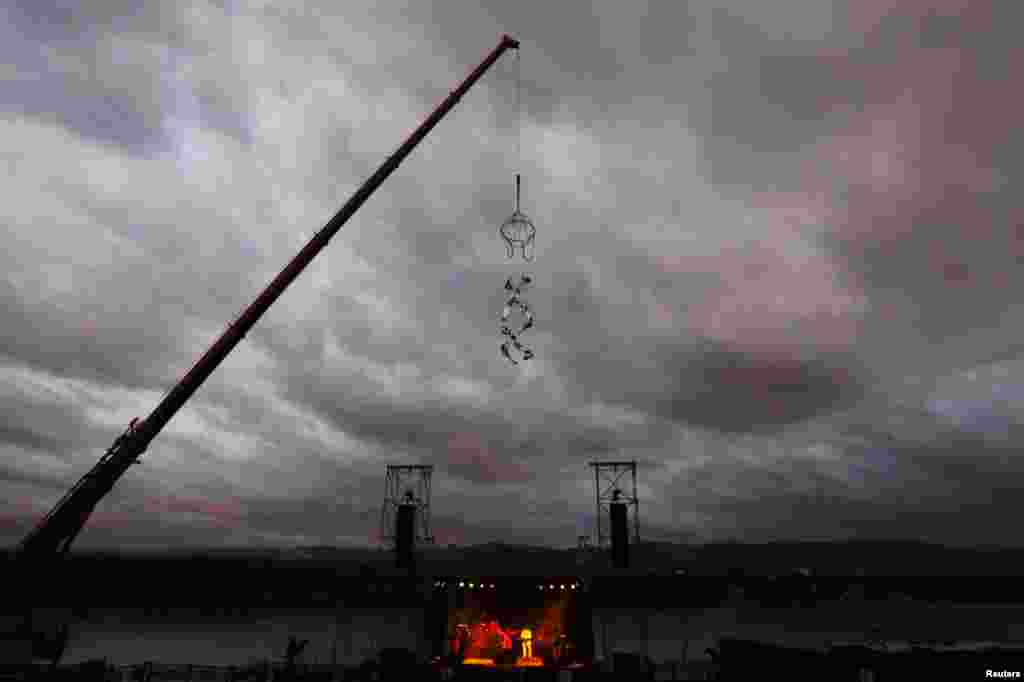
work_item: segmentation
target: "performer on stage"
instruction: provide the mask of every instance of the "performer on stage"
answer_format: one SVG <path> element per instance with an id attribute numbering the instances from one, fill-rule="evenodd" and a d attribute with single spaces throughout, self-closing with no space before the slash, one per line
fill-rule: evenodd
<path id="1" fill-rule="evenodd" d="M 522 650 L 522 658 L 527 659 L 533 658 L 532 639 L 532 632 L 527 626 L 521 630 L 520 635 Z"/>

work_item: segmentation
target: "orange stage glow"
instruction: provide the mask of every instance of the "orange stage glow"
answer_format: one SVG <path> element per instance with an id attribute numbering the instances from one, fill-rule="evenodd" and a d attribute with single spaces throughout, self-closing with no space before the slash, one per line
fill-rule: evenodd
<path id="1" fill-rule="evenodd" d="M 567 612 L 573 597 L 569 589 L 574 582 L 563 579 L 555 583 L 554 598 L 524 605 L 500 602 L 500 592 L 494 595 L 464 592 L 460 598 L 461 603 L 449 613 L 449 632 L 446 649 L 469 665 L 531 667 L 542 667 L 547 664 L 563 665 L 570 660 L 576 647 L 567 637 Z M 565 584 L 566 589 L 560 592 L 557 586 Z M 469 581 L 461 581 L 468 586 Z"/>

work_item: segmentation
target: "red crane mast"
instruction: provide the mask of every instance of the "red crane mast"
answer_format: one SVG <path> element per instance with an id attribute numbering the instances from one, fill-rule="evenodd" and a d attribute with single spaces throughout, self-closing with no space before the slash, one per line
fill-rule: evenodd
<path id="1" fill-rule="evenodd" d="M 213 344 L 191 369 L 165 396 L 145 420 L 133 423 L 120 435 L 92 469 L 83 476 L 23 540 L 16 549 L 19 559 L 65 554 L 96 506 L 165 426 L 271 306 L 340 229 L 422 140 L 501 56 L 508 49 L 518 49 L 519 42 L 504 34 L 497 46 L 348 200 L 334 217 L 317 233 Z"/>

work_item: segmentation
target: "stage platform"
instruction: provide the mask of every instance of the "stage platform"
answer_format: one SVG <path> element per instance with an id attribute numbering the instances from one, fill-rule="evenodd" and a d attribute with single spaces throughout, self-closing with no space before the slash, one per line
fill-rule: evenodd
<path id="1" fill-rule="evenodd" d="M 489 682 L 509 681 L 532 682 L 563 682 L 591 680 L 601 677 L 599 673 L 590 666 L 578 664 L 567 666 L 544 665 L 540 666 L 519 666 L 511 664 L 496 664 L 494 665 L 466 665 L 446 670 L 439 676 L 441 680 L 451 680 L 455 682 L 467 680 L 485 680 Z"/>

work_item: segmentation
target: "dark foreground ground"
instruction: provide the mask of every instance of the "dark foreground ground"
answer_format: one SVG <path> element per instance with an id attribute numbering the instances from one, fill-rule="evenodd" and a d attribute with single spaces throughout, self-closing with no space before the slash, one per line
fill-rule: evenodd
<path id="1" fill-rule="evenodd" d="M 209 680 L 429 680 L 618 680 L 673 679 L 772 680 L 1000 679 L 986 672 L 1024 672 L 1024 658 L 1013 645 L 1024 640 L 1024 587 L 1020 552 L 950 550 L 915 544 L 837 546 L 660 548 L 648 556 L 637 550 L 631 571 L 611 571 L 593 555 L 497 545 L 423 554 L 419 578 L 411 580 L 395 571 L 389 556 L 381 552 L 348 553 L 326 548 L 301 553 L 158 556 L 78 555 L 52 565 L 17 569 L 5 561 L 7 591 L 0 612 L 0 663 L 34 658 L 13 635 L 31 612 L 31 625 L 48 641 L 64 626 L 71 628 L 67 648 L 56 671 L 40 666 L 0 669 L 0 679 Z M 496 585 L 495 599 L 516 599 L 524 582 L 559 583 L 577 581 L 592 627 L 595 669 L 574 671 L 419 668 L 389 673 L 376 659 L 384 647 L 407 647 L 421 663 L 435 654 L 445 615 L 461 598 L 460 577 Z M 291 635 L 310 641 L 293 675 L 279 665 L 285 645 Z M 951 645 L 975 643 L 973 651 Z"/>
<path id="2" fill-rule="evenodd" d="M 1011 678 L 1024 672 L 1024 652 L 994 649 L 966 652 L 938 651 L 921 649 L 886 653 L 851 647 L 840 647 L 826 653 L 787 649 L 738 640 L 724 640 L 718 655 L 719 661 L 716 665 L 697 668 L 659 666 L 635 656 L 621 656 L 598 667 L 569 670 L 479 668 L 472 665 L 443 670 L 436 666 L 389 667 L 368 664 L 356 667 L 300 666 L 293 672 L 280 666 L 228 667 L 150 665 L 114 667 L 99 661 L 50 670 L 40 667 L 9 668 L 0 673 L 0 680 L 185 680 L 332 681 L 354 681 L 494 682 L 515 680 L 519 682 L 596 682 L 658 680 L 822 680 L 847 681 L 913 679 L 958 680 Z"/>

